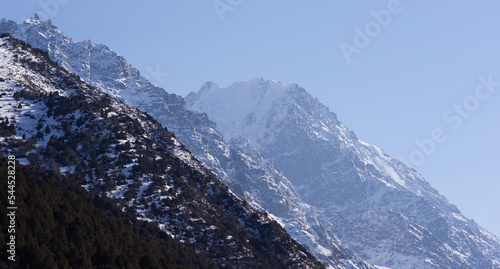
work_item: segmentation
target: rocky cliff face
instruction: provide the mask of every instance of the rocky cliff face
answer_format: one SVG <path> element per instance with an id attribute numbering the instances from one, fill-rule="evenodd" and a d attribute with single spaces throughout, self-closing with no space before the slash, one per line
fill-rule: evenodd
<path id="1" fill-rule="evenodd" d="M 302 245 L 291 238 L 281 226 L 236 197 L 180 143 L 176 137 L 150 116 L 96 89 L 51 60 L 49 54 L 3 33 L 0 37 L 0 109 L 2 117 L 0 121 L 0 155 L 14 155 L 19 162 L 50 170 L 55 170 L 70 176 L 95 196 L 110 196 L 123 210 L 137 215 L 139 219 L 157 223 L 162 230 L 169 234 L 179 242 L 189 246 L 210 262 L 221 267 L 240 268 L 324 268 Z"/>
<path id="2" fill-rule="evenodd" d="M 351 250 L 341 244 L 340 240 L 333 234 L 329 234 L 317 228 L 319 221 L 309 205 L 305 205 L 286 177 L 274 167 L 273 163 L 263 159 L 251 142 L 240 136 L 228 141 L 217 128 L 216 123 L 210 120 L 206 114 L 186 109 L 185 100 L 180 96 L 168 93 L 164 90 L 153 85 L 145 78 L 121 56 L 104 45 L 97 45 L 87 41 L 78 42 L 63 33 L 49 21 L 40 21 L 35 17 L 20 24 L 5 20 L 0 21 L 0 32 L 7 32 L 20 39 L 28 42 L 34 47 L 47 51 L 50 58 L 69 71 L 74 73 L 97 89 L 149 114 L 175 135 L 178 140 L 206 167 L 218 176 L 239 197 L 255 208 L 269 213 L 271 217 L 279 221 L 295 239 L 308 246 L 311 251 L 324 262 L 334 267 L 343 267 L 351 265 L 358 268 L 365 268 L 369 266 Z"/>
<path id="3" fill-rule="evenodd" d="M 48 51 L 50 58 L 77 75 L 97 89 L 146 112 L 175 134 L 176 138 L 205 166 L 217 175 L 239 197 L 257 209 L 264 210 L 293 236 L 324 262 L 334 267 L 370 267 L 363 259 L 375 265 L 400 268 L 499 268 L 499 240 L 466 217 L 435 190 L 415 171 L 387 155 L 378 147 L 362 142 L 337 119 L 336 115 L 297 85 L 285 86 L 275 81 L 255 80 L 237 83 L 224 89 L 213 83 L 206 83 L 198 93 L 191 94 L 186 99 L 154 86 L 122 57 L 104 45 L 97 45 L 88 41 L 78 42 L 67 36 L 49 22 L 42 22 L 35 18 L 20 24 L 4 20 L 0 22 L 0 32 L 8 32 L 38 48 Z M 127 191 L 113 193 L 119 197 Z"/>
<path id="4" fill-rule="evenodd" d="M 384 153 L 380 148 L 361 141 L 338 120 L 336 115 L 300 87 L 294 84 L 287 86 L 275 81 L 255 80 L 235 83 L 225 89 L 211 82 L 196 93 L 192 93 L 185 98 L 189 109 L 207 113 L 209 117 L 217 123 L 220 131 L 227 137 L 241 136 L 251 141 L 266 161 L 272 162 L 289 180 L 304 203 L 310 205 L 326 231 L 335 234 L 344 243 L 356 251 L 362 258 L 375 265 L 398 268 L 500 268 L 500 241 L 495 236 L 468 219 L 425 181 L 416 171 Z"/>

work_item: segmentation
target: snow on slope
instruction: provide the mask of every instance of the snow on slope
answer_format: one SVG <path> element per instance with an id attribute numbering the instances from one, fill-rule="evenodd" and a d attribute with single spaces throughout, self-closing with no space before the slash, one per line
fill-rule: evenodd
<path id="1" fill-rule="evenodd" d="M 299 107 L 298 118 L 305 121 L 301 127 L 306 128 L 307 138 L 336 143 L 341 148 L 348 148 L 356 152 L 365 164 L 374 166 L 387 177 L 378 179 L 387 185 L 396 188 L 402 187 L 415 193 L 429 192 L 431 196 L 440 195 L 418 176 L 400 163 L 386 154 L 378 147 L 358 140 L 355 135 L 337 120 L 336 116 L 332 113 L 317 100 L 313 100 L 312 108 L 306 111 L 295 103 L 295 94 L 303 95 L 301 100 L 312 99 L 298 85 L 294 84 L 287 86 L 272 80 L 266 81 L 260 78 L 246 82 L 237 82 L 226 88 L 222 88 L 214 83 L 206 83 L 196 94 L 192 93 L 186 97 L 188 108 L 196 111 L 205 112 L 218 123 L 217 127 L 227 137 L 243 136 L 251 141 L 261 150 L 265 151 L 265 147 L 276 139 L 276 133 L 272 126 L 288 119 L 290 111 L 295 107 Z M 398 171 L 401 171 L 412 176 L 400 177 Z M 422 191 L 421 186 L 426 188 Z"/>
<path id="2" fill-rule="evenodd" d="M 273 81 L 255 79 L 247 82 L 238 82 L 224 88 L 214 83 L 206 83 L 199 92 L 190 94 L 185 98 L 189 109 L 207 113 L 218 124 L 218 128 L 227 136 L 242 136 L 251 141 L 266 159 L 274 163 L 292 183 L 304 202 L 314 207 L 327 230 L 334 231 L 342 242 L 353 248 L 363 258 L 375 265 L 397 268 L 432 268 L 439 267 L 466 268 L 500 268 L 500 241 L 493 235 L 462 215 L 459 210 L 435 190 L 414 170 L 384 153 L 380 148 L 361 141 L 338 120 L 336 115 L 296 84 L 286 85 Z"/>
<path id="3" fill-rule="evenodd" d="M 97 90 L 49 59 L 48 54 L 38 49 L 33 49 L 23 42 L 2 33 L 0 37 L 0 109 L 2 113 L 0 120 L 0 155 L 13 154 L 25 163 L 29 163 L 45 168 L 71 173 L 72 178 L 97 194 L 113 196 L 123 209 L 138 213 L 140 219 L 162 222 L 160 227 L 177 239 L 195 249 L 213 263 L 222 267 L 241 268 L 262 268 L 267 262 L 282 268 L 323 268 L 308 252 L 288 235 L 281 227 L 234 196 L 206 169 L 194 157 L 175 137 L 151 117 Z"/>
<path id="4" fill-rule="evenodd" d="M 233 136 L 230 142 L 226 140 L 204 113 L 197 113 L 186 109 L 183 98 L 174 94 L 170 94 L 152 84 L 140 75 L 139 71 L 128 64 L 124 58 L 105 46 L 93 44 L 89 41 L 78 42 L 67 36 L 51 23 L 32 18 L 21 24 L 5 20 L 0 21 L 0 31 L 9 32 L 14 36 L 29 42 L 32 46 L 47 50 L 51 58 L 65 68 L 74 72 L 94 87 L 146 112 L 175 134 L 178 139 L 208 168 L 230 187 L 233 192 L 257 209 L 267 211 L 275 218 L 280 220 L 291 234 L 317 252 L 322 261 L 336 267 L 343 267 L 350 263 L 355 268 L 366 268 L 367 266 L 353 251 L 345 248 L 334 234 L 314 230 L 318 221 L 313 213 L 306 211 L 300 206 L 302 202 L 286 177 L 274 168 L 272 162 L 262 161 L 259 153 L 248 140 Z M 111 195 L 119 196 L 124 194 L 123 190 L 118 190 Z"/>

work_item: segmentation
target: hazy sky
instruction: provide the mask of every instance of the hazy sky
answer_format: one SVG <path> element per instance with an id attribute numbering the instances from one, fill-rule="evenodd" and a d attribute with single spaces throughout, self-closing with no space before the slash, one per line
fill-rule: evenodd
<path id="1" fill-rule="evenodd" d="M 465 215 L 500 236 L 500 155 L 500 29 L 500 1 L 415 1 L 403 0 L 341 1 L 321 0 L 309 1 L 287 0 L 266 1 L 262 0 L 104 1 L 51 0 L 29 1 L 10 1 L 2 0 L 0 16 L 20 22 L 37 11 L 41 18 L 48 18 L 68 35 L 79 41 L 89 39 L 93 42 L 105 44 L 123 56 L 153 82 L 171 92 L 185 95 L 191 91 L 197 91 L 204 82 L 211 81 L 227 86 L 233 82 L 256 78 L 275 79 L 286 84 L 297 83 L 330 108 L 362 140 L 379 146 L 392 156 L 403 160 L 414 167 L 442 194 L 459 207 Z"/>

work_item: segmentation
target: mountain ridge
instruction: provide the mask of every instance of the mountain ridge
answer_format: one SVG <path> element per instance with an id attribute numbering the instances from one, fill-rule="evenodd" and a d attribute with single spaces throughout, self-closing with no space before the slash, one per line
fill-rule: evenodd
<path id="1" fill-rule="evenodd" d="M 0 145 L 3 153 L 15 155 L 21 163 L 37 165 L 46 169 L 60 171 L 69 175 L 88 190 L 116 198 L 121 207 L 137 215 L 139 219 L 158 222 L 161 229 L 183 244 L 189 245 L 210 262 L 223 266 L 237 267 L 288 268 L 301 267 L 308 268 L 323 267 L 310 253 L 288 235 L 284 229 L 266 216 L 247 205 L 235 196 L 180 143 L 176 138 L 149 115 L 127 105 L 87 84 L 79 77 L 62 68 L 49 59 L 48 53 L 31 47 L 23 41 L 17 40 L 3 33 L 0 37 L 0 109 L 2 113 Z"/>
<path id="2" fill-rule="evenodd" d="M 0 31 L 6 31 L 19 38 L 33 41 L 36 47 L 48 51 L 50 57 L 74 72 L 89 83 L 101 91 L 115 96 L 127 103 L 146 112 L 165 126 L 208 168 L 213 172 L 241 198 L 256 208 L 268 211 L 279 218 L 288 217 L 288 231 L 305 243 L 313 250 L 323 250 L 327 244 L 331 250 L 328 257 L 321 254 L 326 252 L 319 251 L 322 261 L 334 267 L 351 264 L 359 268 L 367 268 L 367 266 L 352 250 L 348 250 L 335 236 L 319 236 L 308 222 L 316 223 L 315 217 L 300 207 L 300 201 L 289 188 L 288 180 L 276 170 L 272 164 L 263 166 L 249 156 L 259 157 L 259 153 L 242 152 L 241 144 L 233 145 L 216 129 L 216 123 L 210 120 L 206 114 L 187 110 L 184 99 L 178 95 L 167 93 L 162 89 L 154 86 L 141 76 L 138 71 L 127 63 L 125 59 L 108 48 L 104 58 L 95 56 L 92 49 L 95 45 L 88 42 L 78 42 L 65 35 L 59 30 L 54 30 L 54 26 L 47 27 L 48 22 L 41 22 L 35 18 L 18 25 L 11 21 L 1 20 Z M 112 70 L 116 66 L 129 71 L 124 73 Z M 255 188 L 252 190 L 242 191 L 241 185 Z M 92 68 L 92 63 L 97 64 L 101 69 Z M 248 150 L 253 146 L 244 146 Z M 82 68 L 82 63 L 88 67 Z M 111 70 L 105 73 L 101 70 Z M 283 203 L 289 204 L 283 208 Z M 341 254 L 336 254 L 342 248 Z M 282 213 L 280 209 L 287 209 Z M 92 74 L 98 70 L 98 74 Z M 342 257 L 340 262 L 338 256 Z"/>
<path id="3" fill-rule="evenodd" d="M 324 224 L 328 224 L 345 244 L 352 247 L 362 258 L 375 265 L 390 267 L 429 268 L 436 266 L 463 268 L 474 266 L 485 268 L 499 268 L 500 240 L 495 236 L 468 219 L 453 205 L 413 169 L 387 155 L 379 148 L 359 140 L 354 133 L 342 124 L 334 113 L 296 84 L 286 85 L 270 80 L 266 81 L 256 79 L 245 82 L 238 82 L 224 88 L 214 84 L 197 93 L 190 93 L 186 98 L 187 108 L 207 113 L 210 118 L 218 123 L 219 129 L 228 136 L 240 135 L 251 141 L 264 157 L 275 164 L 290 181 L 304 202 L 316 207 Z M 267 91 L 274 88 L 279 94 L 264 103 L 260 102 L 262 95 L 271 96 Z M 419 243 L 409 247 L 396 247 L 404 241 Z M 396 223 L 407 223 L 402 226 Z M 372 231 L 366 227 L 374 227 Z"/>
<path id="4" fill-rule="evenodd" d="M 192 112 L 192 96 L 184 98 L 166 92 L 149 84 L 135 73 L 122 56 L 107 60 L 101 59 L 99 68 L 80 68 L 80 75 L 102 91 L 114 94 L 130 104 L 147 112 L 166 126 L 209 168 L 234 190 L 241 188 L 238 196 L 258 208 L 275 212 L 285 209 L 293 217 L 292 205 L 300 210 L 300 214 L 287 220 L 277 215 L 270 215 L 292 233 L 297 232 L 307 234 L 298 237 L 321 257 L 321 248 L 328 245 L 320 240 L 331 240 L 330 250 L 352 247 L 354 251 L 341 251 L 348 258 L 336 265 L 357 264 L 361 267 L 366 266 L 356 254 L 376 265 L 399 267 L 405 265 L 420 268 L 438 266 L 464 268 L 478 264 L 486 268 L 498 268 L 498 261 L 487 252 L 498 253 L 493 246 L 481 241 L 481 235 L 491 243 L 492 239 L 475 222 L 468 220 L 452 205 L 414 171 L 384 154 L 378 147 L 363 143 L 338 120 L 336 115 L 327 109 L 298 85 L 287 86 L 272 80 L 255 79 L 249 82 L 234 83 L 234 88 L 241 88 L 245 84 L 252 84 L 255 91 L 247 94 L 245 101 L 255 101 L 250 110 L 259 104 L 254 97 L 261 97 L 262 109 L 243 115 L 227 109 L 225 115 L 231 115 L 232 120 L 222 119 L 216 115 Z M 67 59 L 70 67 L 86 62 L 79 56 L 80 52 L 92 52 L 85 47 L 93 48 L 90 42 L 65 51 L 51 49 L 49 39 L 51 31 L 41 30 L 31 25 L 28 29 L 35 29 L 28 38 L 55 58 Z M 258 92 L 267 87 L 285 91 L 281 87 L 294 87 L 293 94 L 284 96 L 275 104 L 270 102 L 272 91 Z M 213 83 L 204 85 L 206 93 L 213 87 L 221 87 Z M 2 21 L 0 30 L 15 27 Z M 274 111 L 269 118 L 262 114 L 271 107 Z M 263 168 L 262 164 L 268 163 L 277 169 Z M 247 124 L 233 127 L 232 122 Z M 214 101 L 231 99 L 225 96 Z M 116 68 L 125 72 L 119 73 L 112 71 Z M 146 103 L 140 99 L 148 96 Z M 323 257 L 323 262 L 333 258 Z M 288 186 L 281 189 L 273 186 Z M 67 39 L 58 40 L 63 44 Z M 242 116 L 235 121 L 234 116 Z M 338 179 L 330 182 L 328 178 Z"/>

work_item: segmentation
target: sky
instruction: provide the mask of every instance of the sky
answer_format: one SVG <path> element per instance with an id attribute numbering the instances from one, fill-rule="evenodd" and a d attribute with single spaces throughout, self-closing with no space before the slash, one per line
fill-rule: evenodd
<path id="1" fill-rule="evenodd" d="M 413 167 L 467 216 L 500 237 L 500 181 L 498 168 L 500 164 L 500 35 L 498 31 L 500 1 L 436 1 L 386 0 L 359 1 L 239 0 L 127 1 L 67 0 L 13 1 L 1 0 L 0 17 L 20 22 L 37 12 L 41 19 L 49 19 L 66 34 L 80 41 L 89 39 L 94 43 L 105 44 L 123 56 L 155 84 L 183 96 L 200 88 L 203 83 L 211 81 L 226 87 L 236 81 L 244 81 L 259 77 L 277 80 L 285 84 L 297 83 L 337 114 L 340 120 L 362 140 L 380 147 L 387 153 Z"/>

